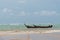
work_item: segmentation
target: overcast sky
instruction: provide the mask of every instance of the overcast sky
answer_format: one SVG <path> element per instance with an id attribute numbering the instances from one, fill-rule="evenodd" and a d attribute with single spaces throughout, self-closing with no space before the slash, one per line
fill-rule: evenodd
<path id="1" fill-rule="evenodd" d="M 18 23 L 60 23 L 60 0 L 0 0 L 0 24 L 5 24 Z"/>

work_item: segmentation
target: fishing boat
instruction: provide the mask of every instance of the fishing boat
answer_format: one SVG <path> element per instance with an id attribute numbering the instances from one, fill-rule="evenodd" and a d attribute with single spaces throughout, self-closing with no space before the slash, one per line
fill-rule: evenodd
<path id="1" fill-rule="evenodd" d="M 34 25 L 32 26 L 24 24 L 26 26 L 24 27 L 31 28 L 52 28 L 54 26 L 52 25 L 44 26 L 40 26 Z"/>

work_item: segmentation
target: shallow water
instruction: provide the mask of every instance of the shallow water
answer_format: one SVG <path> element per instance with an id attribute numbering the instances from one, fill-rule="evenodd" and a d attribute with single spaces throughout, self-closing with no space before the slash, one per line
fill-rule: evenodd
<path id="1" fill-rule="evenodd" d="M 0 31 L 4 31 L 15 30 L 25 30 L 23 31 L 28 30 L 55 30 L 53 29 L 57 30 L 60 29 L 60 24 L 54 24 L 52 28 L 31 28 L 29 29 L 27 28 L 23 25 L 13 25 L 8 24 L 4 25 L 0 25 Z M 43 25 L 45 24 L 40 24 Z"/>

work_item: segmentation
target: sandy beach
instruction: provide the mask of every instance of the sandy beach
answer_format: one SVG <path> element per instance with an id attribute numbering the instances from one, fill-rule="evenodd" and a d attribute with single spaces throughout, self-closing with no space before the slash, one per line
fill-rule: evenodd
<path id="1" fill-rule="evenodd" d="M 49 40 L 60 40 L 60 30 L 52 30 L 43 32 L 39 31 L 41 32 L 37 31 L 38 32 L 34 31 L 0 31 L 0 40 L 46 40 L 44 39 Z"/>

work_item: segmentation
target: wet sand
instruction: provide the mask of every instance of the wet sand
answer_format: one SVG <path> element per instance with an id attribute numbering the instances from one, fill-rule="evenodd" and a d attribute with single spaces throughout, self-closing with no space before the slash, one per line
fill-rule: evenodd
<path id="1" fill-rule="evenodd" d="M 28 31 L 24 31 L 26 32 L 22 31 L 0 31 L 0 40 L 60 40 L 60 34 L 59 30 L 55 31 L 56 30 L 50 30 L 52 31 L 47 32 L 49 31 L 43 32 L 41 34 L 41 32 L 29 31 L 31 32 Z M 57 31 L 58 31 L 58 32 L 57 33 Z"/>

